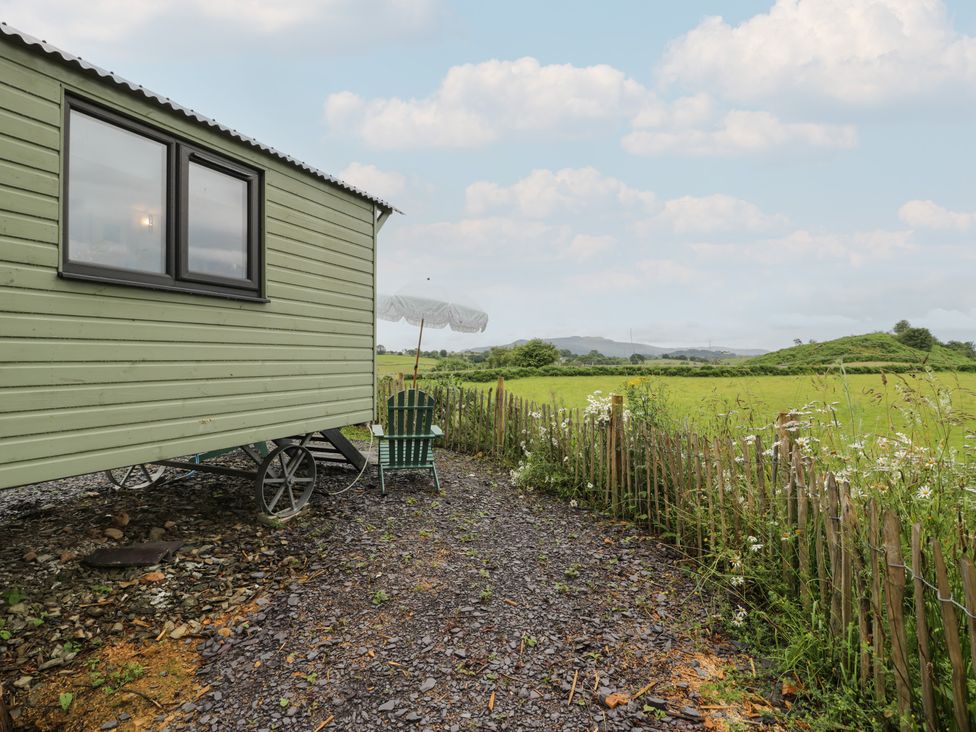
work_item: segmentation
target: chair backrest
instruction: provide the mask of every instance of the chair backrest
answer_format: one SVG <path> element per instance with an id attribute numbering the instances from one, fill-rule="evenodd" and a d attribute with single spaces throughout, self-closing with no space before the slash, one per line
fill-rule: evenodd
<path id="1" fill-rule="evenodd" d="M 431 430 L 435 400 L 423 391 L 412 389 L 400 392 L 390 397 L 387 404 L 387 435 L 390 440 L 389 464 L 398 466 L 421 465 L 427 462 L 432 435 Z"/>

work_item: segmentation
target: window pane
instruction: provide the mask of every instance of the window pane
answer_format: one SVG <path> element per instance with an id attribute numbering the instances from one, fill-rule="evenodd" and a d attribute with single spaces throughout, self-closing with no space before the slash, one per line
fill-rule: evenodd
<path id="1" fill-rule="evenodd" d="M 195 273 L 238 279 L 248 279 L 247 242 L 247 226 L 248 182 L 192 162 L 189 166 L 188 203 L 188 269 Z"/>
<path id="2" fill-rule="evenodd" d="M 68 221 L 69 253 L 71 261 L 103 265 L 153 273 L 166 273 L 166 175 L 167 147 L 161 143 L 73 110 L 70 114 L 70 131 L 68 173 Z"/>

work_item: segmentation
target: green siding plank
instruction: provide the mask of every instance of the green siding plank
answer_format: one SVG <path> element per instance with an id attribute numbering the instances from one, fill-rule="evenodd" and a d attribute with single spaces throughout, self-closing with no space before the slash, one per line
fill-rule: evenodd
<path id="1" fill-rule="evenodd" d="M 365 399 L 292 405 L 276 408 L 261 408 L 245 412 L 197 417 L 191 419 L 145 420 L 141 423 L 57 433 L 0 439 L 0 453 L 6 461 L 19 461 L 62 455 L 112 449 L 148 443 L 155 440 L 164 441 L 177 439 L 189 435 L 201 436 L 222 432 L 258 427 L 264 424 L 302 420 L 324 419 L 337 414 L 368 411 L 370 398 Z M 269 438 L 283 438 L 291 435 L 286 434 L 270 435 Z"/>
<path id="2" fill-rule="evenodd" d="M 6 297 L 15 297 L 17 289 L 47 292 L 54 290 L 71 294 L 103 298 L 134 298 L 164 304 L 175 303 L 201 310 L 235 309 L 261 318 L 263 313 L 278 313 L 286 315 L 300 315 L 367 323 L 372 321 L 371 299 L 356 297 L 359 308 L 350 308 L 342 293 L 323 292 L 315 301 L 308 300 L 307 288 L 288 289 L 288 285 L 272 280 L 268 281 L 270 303 L 254 303 L 178 293 L 163 293 L 143 288 L 66 279 L 61 281 L 52 269 L 0 263 L 0 309 L 11 310 L 6 305 Z M 280 284 L 283 288 L 277 292 L 270 292 Z M 119 303 L 118 308 L 126 307 L 126 303 Z M 369 308 L 365 307 L 367 300 L 371 303 Z"/>
<path id="3" fill-rule="evenodd" d="M 28 168 L 32 168 L 56 176 L 60 175 L 60 156 L 59 151 L 45 148 L 20 140 L 15 139 L 0 133 L 0 160 L 11 162 Z"/>
<path id="4" fill-rule="evenodd" d="M 345 281 L 339 278 L 324 278 L 321 274 L 304 272 L 272 265 L 268 267 L 269 276 L 273 275 L 272 279 L 276 282 L 287 283 L 293 285 L 310 289 L 320 289 L 326 279 L 334 280 L 334 288 L 339 290 L 340 286 L 344 293 L 366 298 L 372 301 L 373 293 L 372 285 L 363 285 Z"/>
<path id="5" fill-rule="evenodd" d="M 301 346 L 357 348 L 370 349 L 373 341 L 370 335 L 350 335 L 331 333 L 309 333 L 272 329 L 223 327 L 216 329 L 206 326 L 157 322 L 135 322 L 122 319 L 97 319 L 77 317 L 56 317 L 0 313 L 0 333 L 5 338 L 58 340 L 87 339 L 105 341 L 129 341 L 136 333 L 141 341 L 174 344 L 203 343 L 280 346 Z"/>
<path id="6" fill-rule="evenodd" d="M 369 275 L 372 273 L 372 263 L 355 256 L 351 256 L 329 249 L 325 245 L 308 240 L 295 239 L 273 229 L 277 228 L 270 225 L 266 237 L 267 249 L 303 258 L 309 261 L 316 261 L 331 264 Z"/>
<path id="7" fill-rule="evenodd" d="M 190 400 L 169 400 L 123 405 L 99 405 L 91 407 L 23 412 L 0 416 L 0 439 L 98 429 L 123 425 L 139 425 L 147 422 L 147 415 L 151 414 L 153 422 L 199 417 L 212 418 L 217 416 L 266 409 L 270 410 L 312 404 L 326 400 L 338 402 L 370 398 L 370 386 L 353 386 L 319 390 L 303 390 L 230 396 L 202 397 Z"/>
<path id="8" fill-rule="evenodd" d="M 60 217 L 59 199 L 10 187 L 4 179 L 0 178 L 0 209 L 20 215 L 48 220 L 57 223 Z"/>
<path id="9" fill-rule="evenodd" d="M 0 210 L 0 237 L 9 237 L 54 243 L 58 243 L 58 222 L 49 220 L 39 219 L 32 216 Z"/>
<path id="10" fill-rule="evenodd" d="M 8 80 L 0 73 L 0 108 L 35 120 L 52 126 L 59 127 L 61 123 L 61 111 L 60 104 L 56 101 L 41 97 L 31 92 L 24 91 L 6 83 Z"/>
<path id="11" fill-rule="evenodd" d="M 338 227 L 322 225 L 321 229 L 328 229 L 328 231 L 318 231 L 306 228 L 287 221 L 275 215 L 274 206 L 269 206 L 266 223 L 268 233 L 275 234 L 294 241 L 315 245 L 321 251 L 317 258 L 326 258 L 330 253 L 343 254 L 349 257 L 360 259 L 368 266 L 372 262 L 371 249 L 358 235 L 350 233 L 347 237 L 342 237 Z M 357 237 L 357 241 L 352 241 L 353 237 Z"/>
<path id="12" fill-rule="evenodd" d="M 268 293 L 269 298 L 281 297 L 293 300 L 303 301 L 315 304 L 336 306 L 373 313 L 373 299 L 369 297 L 347 295 L 343 293 L 328 292 L 311 288 L 288 284 L 278 281 L 269 282 Z"/>
<path id="13" fill-rule="evenodd" d="M 219 382 L 228 379 L 256 377 L 264 378 L 271 383 L 284 376 L 364 373 L 370 368 L 371 360 L 333 361 L 322 360 L 284 362 L 265 360 L 215 362 L 192 361 L 156 363 L 149 362 L 61 363 L 26 363 L 0 364 L 0 383 L 10 387 L 54 386 L 117 383 L 136 384 L 170 381 L 176 373 L 186 381 L 209 380 Z"/>
<path id="14" fill-rule="evenodd" d="M 364 360 L 371 356 L 371 349 L 300 346 L 288 346 L 229 344 L 165 343 L 140 341 L 104 341 L 73 339 L 51 340 L 14 339 L 0 337 L 0 363 L 32 362 L 91 362 L 108 361 L 259 360 L 297 361 L 314 360 Z"/>
<path id="15" fill-rule="evenodd" d="M 23 264 L 39 266 L 49 269 L 57 268 L 58 263 L 58 247 L 54 243 L 15 239 L 7 237 L 0 237 L 0 261 L 17 264 Z M 0 295 L 0 302 L 4 302 L 2 293 Z"/>
<path id="16" fill-rule="evenodd" d="M 60 135 L 59 128 L 36 121 L 5 109 L 0 108 L 0 133 L 10 137 L 26 141 L 39 146 L 53 150 L 60 150 Z"/>
<path id="17" fill-rule="evenodd" d="M 0 49 L 0 76 L 6 84 L 40 99 L 45 99 L 56 104 L 60 105 L 60 86 L 56 80 L 43 73 L 38 73 L 37 68 L 48 64 L 39 59 L 18 49 L 13 49 L 4 43 Z"/>
<path id="18" fill-rule="evenodd" d="M 282 190 L 323 206 L 369 221 L 373 214 L 373 204 L 360 198 L 349 192 L 336 186 L 323 183 L 314 187 L 305 184 L 305 174 L 288 166 L 280 165 L 272 168 L 267 179 L 267 184 L 277 189 Z"/>
<path id="19" fill-rule="evenodd" d="M 260 378 L 229 378 L 127 383 L 90 384 L 52 387 L 48 386 L 0 389 L 1 414 L 20 412 L 163 401 L 169 399 L 193 399 L 210 397 L 281 393 L 313 389 L 322 391 L 351 386 L 372 386 L 371 375 L 357 372 L 285 376 L 278 376 L 274 379 Z M 167 370 L 171 380 L 173 374 L 172 369 Z"/>
<path id="20" fill-rule="evenodd" d="M 52 173 L 19 163 L 4 160 L 0 160 L 0 180 L 7 186 L 57 198 L 60 193 L 59 180 L 58 176 Z M 0 155 L 3 148 L 2 142 L 0 142 Z"/>
<path id="21" fill-rule="evenodd" d="M 0 287 L 0 309 L 12 313 L 116 319 L 122 316 L 130 320 L 207 325 L 216 333 L 225 327 L 249 327 L 288 330 L 304 333 L 329 333 L 355 335 L 368 335 L 372 333 L 371 314 L 340 308 L 319 308 L 310 315 L 279 312 L 280 302 L 267 303 L 261 312 L 216 306 L 202 307 L 180 303 L 140 299 L 136 297 L 110 297 L 92 294 L 81 296 L 74 294 Z M 8 251 L 23 262 L 33 264 L 35 259 L 42 259 L 45 255 L 20 253 L 28 248 L 53 252 L 56 261 L 56 248 L 51 245 L 17 241 L 15 246 L 10 246 Z M 138 288 L 115 288 L 124 293 L 142 293 Z M 5 251 L 6 243 L 16 241 L 0 239 L 0 251 Z M 134 333 L 141 326 L 134 321 L 130 327 Z"/>
<path id="22" fill-rule="evenodd" d="M 369 217 L 362 217 L 362 210 L 356 209 L 356 215 L 350 214 L 304 198 L 282 189 L 275 187 L 269 189 L 268 197 L 276 206 L 286 211 L 300 222 L 309 222 L 299 224 L 313 229 L 318 222 L 330 222 L 356 233 L 364 235 L 371 239 L 373 234 L 373 224 Z"/>
<path id="23" fill-rule="evenodd" d="M 229 448 L 274 439 L 287 435 L 294 435 L 369 421 L 371 411 L 363 410 L 277 423 L 268 423 L 256 428 L 245 428 L 207 435 L 191 435 L 163 442 L 159 441 L 125 447 L 114 446 L 103 450 L 57 456 L 52 456 L 0 466 L 0 488 L 23 485 L 153 461 L 176 458 L 185 455 Z"/>
<path id="24" fill-rule="evenodd" d="M 361 285 L 372 287 L 374 279 L 372 275 L 364 272 L 343 267 L 332 261 L 323 261 L 300 256 L 294 253 L 282 251 L 269 247 L 266 253 L 266 260 L 269 267 L 290 271 L 286 274 L 271 273 L 273 278 L 285 280 L 290 276 L 290 272 L 305 272 L 346 283 Z"/>

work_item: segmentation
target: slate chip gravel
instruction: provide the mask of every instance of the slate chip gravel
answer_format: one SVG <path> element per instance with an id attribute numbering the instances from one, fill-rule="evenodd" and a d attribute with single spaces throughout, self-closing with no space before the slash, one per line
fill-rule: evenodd
<path id="1" fill-rule="evenodd" d="M 696 690 L 674 683 L 673 668 L 704 652 L 734 665 L 742 660 L 730 643 L 703 630 L 709 619 L 692 582 L 668 548 L 634 529 L 545 495 L 512 487 L 505 471 L 485 461 L 438 450 L 442 495 L 424 474 L 396 474 L 382 498 L 371 470 L 360 485 L 336 497 L 318 492 L 303 515 L 277 529 L 254 522 L 249 484 L 215 476 L 196 476 L 188 483 L 111 495 L 95 487 L 97 478 L 74 479 L 78 495 L 102 509 L 124 505 L 133 522 L 125 531 L 135 541 L 171 520 L 166 538 L 184 539 L 187 546 L 164 571 L 184 589 L 169 592 L 153 606 L 150 588 L 134 587 L 129 606 L 90 620 L 87 631 L 125 621 L 142 612 L 157 623 L 142 633 L 154 637 L 164 617 L 175 626 L 222 606 L 213 598 L 215 582 L 224 603 L 251 602 L 252 614 L 218 633 L 206 626 L 191 634 L 202 659 L 195 681 L 207 692 L 157 717 L 157 725 L 173 730 L 315 730 L 327 720 L 326 730 L 568 730 L 701 729 L 704 716 Z M 0 493 L 0 532 L 74 510 L 60 480 L 31 496 Z M 13 585 L 27 550 L 62 551 L 62 547 L 20 545 L 16 552 L 0 550 L 0 579 Z M 605 697 L 618 693 L 632 694 L 656 680 L 644 698 L 609 709 Z M 74 571 L 88 588 L 98 575 L 79 567 L 56 575 L 69 585 Z M 350 470 L 332 470 L 321 479 L 338 487 L 352 478 Z M 26 649 L 6 648 L 7 660 L 31 657 Z M 91 526 L 81 525 L 67 535 L 84 537 Z"/>

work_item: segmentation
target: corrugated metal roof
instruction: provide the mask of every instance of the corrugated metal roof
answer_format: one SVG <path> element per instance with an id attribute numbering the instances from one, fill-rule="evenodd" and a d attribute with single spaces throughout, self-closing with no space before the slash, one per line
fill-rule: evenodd
<path id="1" fill-rule="evenodd" d="M 109 82 L 129 92 L 173 111 L 261 151 L 362 198 L 386 210 L 403 213 L 389 203 L 324 172 L 194 111 L 180 105 L 168 98 L 155 93 L 139 85 L 129 81 L 41 40 L 13 28 L 5 23 L 0 23 L 0 37 L 12 39 L 31 50 Z"/>

